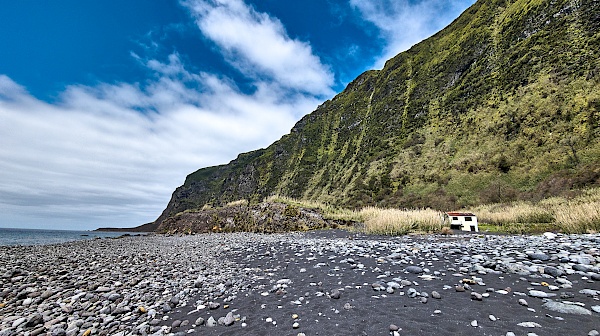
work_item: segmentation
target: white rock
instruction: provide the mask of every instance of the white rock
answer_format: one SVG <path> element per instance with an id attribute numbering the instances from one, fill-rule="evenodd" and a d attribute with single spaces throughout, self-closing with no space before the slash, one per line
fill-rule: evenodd
<path id="1" fill-rule="evenodd" d="M 23 317 L 22 317 L 18 319 L 14 321 L 13 320 L 12 327 L 13 328 L 15 328 L 27 321 L 27 318 Z"/>
<path id="2" fill-rule="evenodd" d="M 557 295 L 558 294 L 551 293 L 547 293 L 542 291 L 536 290 L 532 290 L 528 292 L 528 295 L 532 297 L 543 298 L 547 298 L 552 297 Z"/>
<path id="3" fill-rule="evenodd" d="M 541 327 L 541 325 L 535 322 L 522 322 L 516 325 L 527 328 L 532 328 Z"/>
<path id="4" fill-rule="evenodd" d="M 578 305 L 570 304 L 565 304 L 565 303 L 548 300 L 548 302 L 543 303 L 543 307 L 552 311 L 564 314 L 589 315 L 593 314 L 589 310 Z"/>

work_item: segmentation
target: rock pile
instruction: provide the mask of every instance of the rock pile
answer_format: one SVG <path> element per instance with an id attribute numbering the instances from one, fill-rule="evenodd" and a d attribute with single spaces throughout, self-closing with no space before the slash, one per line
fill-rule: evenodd
<path id="1" fill-rule="evenodd" d="M 187 334 L 304 335 L 328 334 L 335 335 L 482 334 L 510 335 L 530 333 L 549 334 L 595 334 L 600 324 L 600 235 L 489 236 L 483 235 L 376 237 L 336 230 L 264 235 L 247 233 L 133 237 L 76 242 L 57 245 L 21 247 L 3 247 L 0 252 L 0 335 L 183 335 Z"/>

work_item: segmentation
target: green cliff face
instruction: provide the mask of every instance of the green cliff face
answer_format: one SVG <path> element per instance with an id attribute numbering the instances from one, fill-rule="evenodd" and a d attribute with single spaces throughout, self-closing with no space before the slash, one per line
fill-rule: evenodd
<path id="1" fill-rule="evenodd" d="M 206 203 L 217 205 L 240 199 L 257 201 L 274 194 L 324 202 L 351 208 L 371 205 L 405 207 L 432 207 L 442 210 L 483 203 L 536 198 L 563 193 L 571 189 L 600 183 L 600 0 L 480 0 L 444 30 L 388 61 L 382 70 L 366 72 L 350 83 L 344 91 L 298 122 L 289 134 L 265 149 L 243 154 L 227 165 L 201 169 L 189 175 L 184 185 L 177 189 L 157 223 L 184 210 L 202 207 Z"/>

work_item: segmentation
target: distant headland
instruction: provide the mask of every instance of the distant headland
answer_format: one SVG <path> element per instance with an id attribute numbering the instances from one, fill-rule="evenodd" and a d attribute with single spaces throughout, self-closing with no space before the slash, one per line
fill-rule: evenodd
<path id="1" fill-rule="evenodd" d="M 110 228 L 112 227 L 104 228 L 99 228 L 93 231 L 108 232 L 154 232 L 158 226 L 158 224 L 154 222 L 150 222 L 136 227 L 128 228 Z"/>

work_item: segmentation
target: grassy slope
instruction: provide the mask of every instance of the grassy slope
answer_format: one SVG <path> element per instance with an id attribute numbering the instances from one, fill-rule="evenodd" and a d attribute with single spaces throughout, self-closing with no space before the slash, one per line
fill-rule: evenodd
<path id="1" fill-rule="evenodd" d="M 175 213 L 209 203 L 221 203 L 244 198 L 254 202 L 274 194 L 356 208 L 367 206 L 433 207 L 442 210 L 493 202 L 504 202 L 519 199 L 536 199 L 564 193 L 574 188 L 597 184 L 600 177 L 600 10 L 598 1 L 532 0 L 502 1 L 486 0 L 477 2 L 447 28 L 387 62 L 383 70 L 366 72 L 349 84 L 346 90 L 299 121 L 290 133 L 264 150 L 244 154 L 228 165 L 202 169 L 189 175 L 185 184 L 176 191 L 171 202 L 159 220 Z"/>

